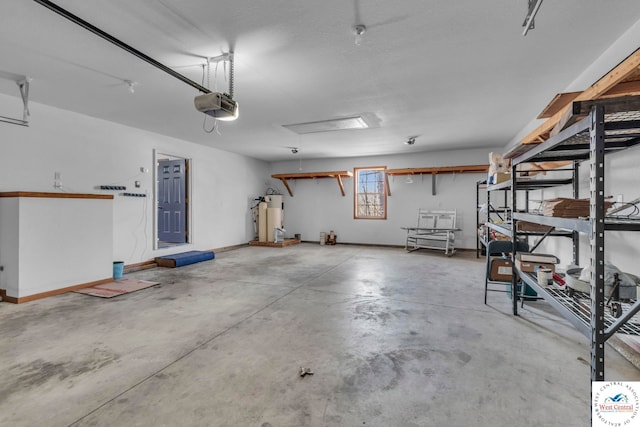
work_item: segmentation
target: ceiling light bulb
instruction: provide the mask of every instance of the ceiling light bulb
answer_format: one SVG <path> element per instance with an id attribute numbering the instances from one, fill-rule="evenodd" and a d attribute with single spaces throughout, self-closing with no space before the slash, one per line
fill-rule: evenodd
<path id="1" fill-rule="evenodd" d="M 239 118 L 239 106 L 236 106 L 236 108 L 233 112 L 233 114 L 228 116 L 224 116 L 216 117 L 217 120 L 226 121 L 233 121 Z"/>
<path id="2" fill-rule="evenodd" d="M 361 24 L 360 25 L 356 25 L 354 28 L 355 39 L 355 43 L 358 47 L 359 46 L 361 45 L 363 36 L 366 31 L 366 26 Z"/>

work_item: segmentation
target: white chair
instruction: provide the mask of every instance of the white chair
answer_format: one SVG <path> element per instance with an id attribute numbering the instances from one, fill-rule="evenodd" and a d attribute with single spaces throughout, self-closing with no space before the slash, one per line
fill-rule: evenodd
<path id="1" fill-rule="evenodd" d="M 434 210 L 418 209 L 417 227 L 401 227 L 407 232 L 405 246 L 406 251 L 413 251 L 422 248 L 444 250 L 445 254 L 449 256 L 453 255 L 455 252 L 454 242 L 455 238 L 455 231 L 461 230 L 456 227 L 456 210 Z"/>

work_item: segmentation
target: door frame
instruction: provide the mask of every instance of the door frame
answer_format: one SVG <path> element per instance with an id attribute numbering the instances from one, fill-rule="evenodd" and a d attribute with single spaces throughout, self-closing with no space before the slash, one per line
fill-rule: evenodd
<path id="1" fill-rule="evenodd" d="M 164 150 L 153 149 L 153 194 L 154 201 L 153 224 L 153 249 L 158 251 L 158 227 L 159 223 L 158 216 L 158 162 L 161 160 L 185 160 L 185 177 L 186 181 L 185 190 L 185 205 L 186 211 L 185 215 L 186 229 L 186 243 L 177 244 L 173 246 L 182 246 L 194 243 L 193 230 L 192 195 L 192 172 L 193 164 L 192 159 L 173 153 L 168 152 Z"/>

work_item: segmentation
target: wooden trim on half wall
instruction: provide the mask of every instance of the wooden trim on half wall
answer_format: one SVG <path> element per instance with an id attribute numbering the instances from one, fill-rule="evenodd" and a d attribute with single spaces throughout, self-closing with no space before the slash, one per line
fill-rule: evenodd
<path id="1" fill-rule="evenodd" d="M 0 192 L 0 197 L 5 198 L 15 197 L 38 198 L 60 198 L 83 199 L 113 199 L 115 196 L 108 194 L 95 194 L 73 193 L 64 193 L 42 192 L 37 192 L 18 191 L 14 192 Z"/>
<path id="2" fill-rule="evenodd" d="M 97 285 L 108 283 L 113 281 L 113 278 L 107 278 L 109 279 L 104 279 L 86 283 L 72 286 L 49 291 L 36 294 L 30 295 L 23 297 L 15 297 L 7 296 L 5 290 L 3 296 L 3 301 L 16 304 L 24 303 L 72 291 Z"/>

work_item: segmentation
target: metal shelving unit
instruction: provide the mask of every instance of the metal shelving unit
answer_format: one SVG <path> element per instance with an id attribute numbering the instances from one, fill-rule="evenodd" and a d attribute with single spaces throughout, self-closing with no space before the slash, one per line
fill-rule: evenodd
<path id="1" fill-rule="evenodd" d="M 619 317 L 612 317 L 606 311 L 604 275 L 605 230 L 640 231 L 640 223 L 636 221 L 605 218 L 604 184 L 605 180 L 605 155 L 618 152 L 640 143 L 640 97 L 625 97 L 619 100 L 591 101 L 582 101 L 574 103 L 572 111 L 577 112 L 586 117 L 528 151 L 512 159 L 512 176 L 515 176 L 516 167 L 522 163 L 567 160 L 572 160 L 576 168 L 574 175 L 574 198 L 577 198 L 577 165 L 582 162 L 587 163 L 590 171 L 589 186 L 589 217 L 580 219 L 549 217 L 517 211 L 517 191 L 528 190 L 519 182 L 513 182 L 512 200 L 514 231 L 517 221 L 526 221 L 570 231 L 573 235 L 574 261 L 577 265 L 578 233 L 588 234 L 590 243 L 591 291 L 590 295 L 579 293 L 570 296 L 552 287 L 540 287 L 532 274 L 522 272 L 515 268 L 511 291 L 516 295 L 516 273 L 579 330 L 591 340 L 591 381 L 604 381 L 605 342 L 617 331 L 640 336 L 640 326 L 631 321 L 640 308 L 640 300 L 621 304 L 622 311 Z M 518 315 L 517 299 L 513 298 L 513 314 Z M 519 233 L 515 232 L 512 239 L 514 247 Z"/>
<path id="2" fill-rule="evenodd" d="M 481 180 L 476 182 L 476 227 L 479 233 L 479 229 L 482 224 L 480 221 L 481 214 L 480 193 L 482 190 L 486 191 L 486 180 Z M 478 233 L 476 241 L 476 258 L 479 258 L 483 253 L 483 247 L 486 246 L 486 241 L 483 236 Z"/>
<path id="3" fill-rule="evenodd" d="M 521 216 L 519 220 L 541 224 L 540 222 L 535 221 L 529 221 L 525 218 L 528 214 L 521 212 L 512 212 L 509 196 L 511 194 L 512 182 L 508 181 L 488 186 L 482 181 L 477 184 L 477 202 L 479 207 L 479 192 L 481 188 L 486 189 L 487 193 L 487 208 L 488 206 L 487 220 L 484 224 L 486 228 L 493 230 L 508 237 L 513 237 L 512 216 Z M 571 178 L 559 179 L 531 179 L 519 177 L 517 183 L 519 190 L 526 190 L 526 204 L 529 204 L 528 195 L 528 191 L 570 184 L 578 181 Z M 553 229 L 548 231 L 518 231 L 518 236 L 522 237 L 530 243 L 528 237 L 542 237 L 535 245 L 536 248 L 547 236 L 572 236 L 571 232 L 563 231 L 561 227 L 555 227 L 555 224 Z M 491 201 L 491 192 L 502 192 L 504 195 L 503 207 L 497 209 L 492 206 Z M 481 244 L 486 246 L 490 240 L 487 235 L 482 238 L 478 238 L 476 257 L 478 257 L 480 252 L 479 245 Z M 498 214 L 500 220 L 505 221 L 501 223 L 492 222 L 491 217 L 492 213 Z M 478 212 L 477 217 L 477 222 L 480 223 Z M 482 182 L 485 187 L 479 187 Z M 577 187 L 573 190 L 577 193 Z M 573 169 L 575 174 L 575 167 Z"/>
<path id="4" fill-rule="evenodd" d="M 507 184 L 506 188 L 507 190 L 511 182 L 506 182 L 494 185 L 487 185 L 485 180 L 481 180 L 476 183 L 476 220 L 477 226 L 483 225 L 503 234 L 511 235 L 501 232 L 507 229 L 504 227 L 500 227 L 494 222 L 495 220 L 506 221 L 510 219 L 510 209 L 507 205 L 509 198 L 505 190 L 501 206 L 495 207 L 491 201 L 491 192 L 498 190 L 505 184 Z M 478 235 L 476 246 L 476 257 L 479 258 L 483 249 L 491 239 L 487 233 L 483 236 Z M 486 191 L 486 199 L 482 200 L 486 202 L 486 213 L 481 216 L 481 197 L 480 195 L 482 191 Z"/>
<path id="5" fill-rule="evenodd" d="M 590 295 L 586 293 L 575 291 L 571 294 L 562 289 L 558 289 L 555 284 L 550 286 L 543 287 L 538 284 L 536 276 L 532 273 L 520 272 L 520 278 L 532 288 L 566 318 L 577 329 L 586 336 L 589 337 L 592 332 L 590 326 Z M 604 311 L 605 336 L 607 340 L 617 331 L 627 334 L 640 336 L 640 324 L 630 321 L 638 310 L 634 308 L 635 300 L 628 300 L 630 301 L 620 303 L 624 316 L 617 318 L 612 315 L 609 311 Z"/>

